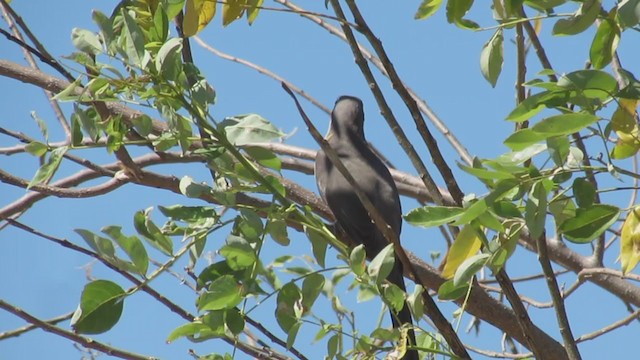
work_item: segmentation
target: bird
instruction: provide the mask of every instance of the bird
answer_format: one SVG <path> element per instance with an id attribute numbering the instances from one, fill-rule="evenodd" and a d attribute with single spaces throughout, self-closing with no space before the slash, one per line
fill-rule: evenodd
<path id="1" fill-rule="evenodd" d="M 354 179 L 358 186 L 378 211 L 399 239 L 402 226 L 402 212 L 398 191 L 388 168 L 383 162 L 370 148 L 364 133 L 364 115 L 363 102 L 357 97 L 345 95 L 338 98 L 332 111 L 330 124 L 325 139 Z M 343 230 L 350 239 L 359 244 L 363 244 L 368 258 L 373 258 L 389 244 L 386 238 L 373 222 L 369 214 L 358 197 L 356 191 L 321 148 L 315 158 L 315 175 L 319 193 L 334 215 L 338 226 Z M 413 324 L 412 316 L 406 301 L 402 309 L 397 314 L 390 310 L 393 328 L 398 328 L 404 324 Z M 394 267 L 386 279 L 406 292 L 402 264 L 396 255 Z M 409 349 L 403 358 L 405 360 L 419 360 L 418 351 Z M 410 327 L 408 336 L 411 346 L 416 344 L 414 330 Z"/>

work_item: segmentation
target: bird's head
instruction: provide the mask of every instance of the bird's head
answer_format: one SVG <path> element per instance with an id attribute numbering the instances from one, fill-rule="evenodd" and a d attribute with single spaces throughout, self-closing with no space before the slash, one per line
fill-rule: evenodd
<path id="1" fill-rule="evenodd" d="M 364 132 L 363 128 L 364 124 L 364 118 L 363 103 L 359 98 L 351 96 L 343 95 L 338 98 L 331 114 L 331 124 L 328 136 L 336 136 L 340 138 L 348 136 L 349 137 L 355 136 L 364 140 Z"/>

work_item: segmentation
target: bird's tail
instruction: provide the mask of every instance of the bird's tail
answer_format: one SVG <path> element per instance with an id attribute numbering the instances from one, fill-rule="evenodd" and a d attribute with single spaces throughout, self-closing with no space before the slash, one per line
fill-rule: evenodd
<path id="1" fill-rule="evenodd" d="M 412 325 L 413 321 L 410 309 L 406 301 L 405 301 L 402 309 L 396 313 L 391 309 L 390 312 L 392 323 L 394 328 L 399 328 L 404 324 L 408 324 Z M 403 275 L 403 269 L 402 264 L 396 256 L 395 264 L 393 269 L 387 279 L 405 292 L 406 292 L 406 288 Z M 407 350 L 402 360 L 419 360 L 418 350 Z M 416 345 L 415 331 L 411 327 L 408 331 L 409 345 Z"/>

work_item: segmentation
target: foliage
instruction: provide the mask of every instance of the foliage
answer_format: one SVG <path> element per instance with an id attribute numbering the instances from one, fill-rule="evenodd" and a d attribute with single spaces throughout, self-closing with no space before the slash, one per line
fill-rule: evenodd
<path id="1" fill-rule="evenodd" d="M 198 159 L 211 171 L 211 183 L 200 183 L 187 176 L 175 181 L 175 189 L 186 198 L 200 199 L 210 205 L 158 207 L 163 223 L 151 207 L 132 214 L 136 235 L 125 235 L 119 225 L 107 225 L 99 234 L 87 229 L 76 229 L 91 255 L 135 283 L 128 291 L 111 280 L 93 280 L 85 286 L 71 324 L 76 334 L 99 334 L 110 330 L 120 319 L 127 298 L 140 291 L 149 291 L 149 283 L 188 253 L 190 271 L 197 268 L 195 302 L 198 313 L 166 336 L 169 343 L 183 338 L 195 342 L 226 341 L 253 355 L 263 353 L 240 338 L 266 300 L 275 299 L 273 318 L 285 336 L 279 345 L 295 351 L 299 332 L 317 330 L 314 341 L 325 341 L 327 358 L 347 358 L 358 353 L 371 357 L 406 349 L 407 328 L 394 332 L 379 326 L 367 335 L 351 323 L 351 310 L 344 307 L 335 291 L 347 279 L 361 301 L 379 297 L 385 305 L 398 310 L 407 299 L 418 319 L 425 313 L 423 291 L 434 290 L 441 301 L 455 301 L 463 311 L 477 311 L 467 307 L 480 272 L 502 273 L 519 243 L 535 249 L 548 238 L 579 248 L 593 244 L 596 267 L 604 269 L 605 233 L 620 235 L 621 273 L 631 273 L 640 259 L 638 208 L 607 201 L 595 176 L 638 178 L 637 171 L 627 170 L 625 159 L 637 156 L 640 146 L 637 110 L 640 82 L 616 62 L 616 48 L 640 23 L 637 1 L 622 1 L 606 8 L 602 1 L 493 1 L 490 9 L 497 24 L 484 27 L 470 18 L 472 7 L 488 7 L 470 0 L 448 0 L 442 10 L 442 1 L 422 0 L 414 19 L 426 20 L 443 10 L 448 22 L 462 29 L 493 32 L 478 54 L 481 74 L 493 88 L 499 83 L 505 56 L 505 38 L 515 37 L 521 50 L 530 45 L 543 54 L 531 22 L 550 27 L 554 36 L 574 36 L 595 27 L 590 49 L 579 49 L 590 61 L 590 66 L 560 75 L 540 56 L 543 71 L 532 76 L 521 68 L 518 103 L 504 118 L 515 130 L 503 141 L 510 151 L 502 155 L 457 164 L 460 171 L 486 187 L 485 195 L 470 194 L 445 204 L 434 202 L 408 211 L 404 220 L 417 227 L 440 227 L 453 238 L 440 271 L 416 263 L 438 280 L 428 283 L 421 279 L 411 295 L 384 281 L 398 259 L 391 244 L 367 263 L 363 246 L 348 247 L 340 232 L 326 227 L 319 205 L 302 201 L 283 174 L 283 156 L 263 144 L 282 140 L 288 135 L 259 114 L 233 115 L 218 122 L 210 113 L 216 102 L 216 92 L 190 57 L 187 42 L 219 16 L 224 27 L 245 16 L 250 25 L 264 12 L 263 1 L 140 0 L 120 2 L 109 16 L 98 11 L 93 14 L 95 29 L 73 29 L 71 40 L 78 51 L 67 58 L 83 69 L 53 100 L 72 102 L 69 142 L 60 146 L 50 143 L 46 124 L 36 116 L 44 141 L 30 139 L 23 150 L 40 159 L 42 164 L 24 188 L 45 192 L 66 156 L 88 146 L 102 148 L 122 163 L 114 179 L 142 184 L 152 174 L 132 163 L 127 148 L 140 144 L 156 155 Z M 303 231 L 313 249 L 305 267 L 291 265 L 294 255 L 285 255 L 266 264 L 262 254 L 266 246 L 289 246 L 291 230 Z M 419 329 L 419 347 L 425 356 L 459 356 L 437 331 Z M 226 239 L 216 250 L 218 260 L 204 266 L 204 252 L 213 233 Z M 106 104 L 117 102 L 136 106 L 145 112 L 115 114 Z M 323 300 L 339 319 L 333 322 L 313 310 Z M 327 266 L 327 252 L 337 252 L 341 263 L 338 267 Z M 535 354 L 539 351 L 520 334 L 508 333 Z M 585 144 L 588 140 L 602 145 L 604 156 Z M 612 229 L 626 210 L 628 214 L 619 232 Z M 182 33 L 173 33 L 170 24 L 177 18 Z M 559 253 L 548 257 L 555 263 L 565 267 Z M 457 180 L 438 167 L 448 184 Z M 164 260 L 152 267 L 152 254 Z M 539 13 L 534 19 L 527 17 L 525 10 Z M 553 303 L 562 318 L 562 305 Z M 225 355 L 211 353 L 211 359 Z"/>

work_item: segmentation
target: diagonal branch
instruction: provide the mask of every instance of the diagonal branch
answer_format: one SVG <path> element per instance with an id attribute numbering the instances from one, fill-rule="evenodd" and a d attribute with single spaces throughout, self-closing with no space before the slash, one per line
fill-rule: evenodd
<path id="1" fill-rule="evenodd" d="M 117 348 L 98 341 L 97 340 L 88 338 L 58 327 L 46 321 L 42 320 L 19 308 L 8 303 L 0 298 L 0 308 L 21 318 L 31 324 L 43 330 L 68 339 L 74 342 L 78 343 L 87 348 L 97 350 L 106 354 L 124 359 L 137 360 L 156 360 L 157 358 L 138 354 Z"/>

